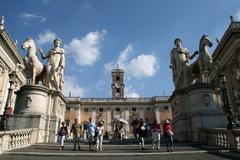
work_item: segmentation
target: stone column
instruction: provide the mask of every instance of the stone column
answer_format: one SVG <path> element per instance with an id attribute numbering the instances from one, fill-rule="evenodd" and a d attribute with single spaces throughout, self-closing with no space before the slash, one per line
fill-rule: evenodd
<path id="1" fill-rule="evenodd" d="M 76 107 L 76 111 L 75 118 L 79 120 L 80 123 L 81 121 L 81 116 L 80 118 L 81 113 L 80 108 L 80 104 L 77 109 Z"/>
<path id="2" fill-rule="evenodd" d="M 107 130 L 108 132 L 112 131 L 111 120 L 112 120 L 111 117 L 111 110 L 109 107 L 107 110 L 107 123 L 106 121 Z"/>
<path id="3" fill-rule="evenodd" d="M 96 112 L 95 108 L 92 108 L 92 113 L 91 111 L 92 115 L 92 121 L 94 121 L 95 123 L 96 119 Z"/>
<path id="4" fill-rule="evenodd" d="M 157 122 L 160 123 L 160 113 L 159 109 L 160 109 L 157 105 L 155 109 L 155 114 Z"/>
<path id="5" fill-rule="evenodd" d="M 139 117 L 141 120 L 141 117 L 144 121 L 144 112 L 143 108 L 139 108 Z"/>
<path id="6" fill-rule="evenodd" d="M 127 108 L 125 108 L 124 119 L 129 122 L 129 109 Z M 126 131 L 129 132 L 129 125 L 126 125 Z"/>

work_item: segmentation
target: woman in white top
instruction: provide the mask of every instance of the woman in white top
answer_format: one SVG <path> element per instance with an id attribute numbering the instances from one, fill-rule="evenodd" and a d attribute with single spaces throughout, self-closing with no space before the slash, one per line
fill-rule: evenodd
<path id="1" fill-rule="evenodd" d="M 102 151 L 103 136 L 104 129 L 103 126 L 102 122 L 99 122 L 97 129 L 98 136 L 97 134 L 96 137 L 96 151 Z"/>

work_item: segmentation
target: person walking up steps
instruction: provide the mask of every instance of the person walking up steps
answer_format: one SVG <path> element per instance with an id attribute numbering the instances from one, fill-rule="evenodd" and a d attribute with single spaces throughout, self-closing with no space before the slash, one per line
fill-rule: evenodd
<path id="1" fill-rule="evenodd" d="M 78 119 L 75 119 L 75 121 L 71 128 L 71 133 L 73 133 L 73 138 L 74 152 L 76 149 L 77 144 L 78 146 L 79 151 L 81 147 L 80 146 L 80 139 L 82 135 L 82 126 L 79 124 Z"/>

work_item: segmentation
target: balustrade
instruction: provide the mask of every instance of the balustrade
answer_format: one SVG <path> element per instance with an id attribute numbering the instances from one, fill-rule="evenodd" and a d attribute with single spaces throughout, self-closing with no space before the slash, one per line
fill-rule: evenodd
<path id="1" fill-rule="evenodd" d="M 0 154 L 5 151 L 7 151 L 15 149 L 29 146 L 33 144 L 37 143 L 38 129 L 34 129 L 30 128 L 32 129 L 26 129 L 16 130 L 0 132 Z"/>
<path id="2" fill-rule="evenodd" d="M 212 129 L 200 129 L 200 142 L 205 143 L 209 144 L 207 145 L 217 146 L 223 148 L 229 148 L 231 149 L 240 151 L 240 129 L 235 129 L 229 130 L 221 128 L 214 128 Z"/>

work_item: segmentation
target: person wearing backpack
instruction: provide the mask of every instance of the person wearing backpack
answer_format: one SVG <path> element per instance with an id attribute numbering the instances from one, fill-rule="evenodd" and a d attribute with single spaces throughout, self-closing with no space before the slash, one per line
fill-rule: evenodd
<path id="1" fill-rule="evenodd" d="M 147 149 L 145 147 L 144 137 L 145 138 L 147 134 L 147 132 L 146 128 L 142 119 L 140 119 L 140 123 L 137 129 L 137 132 L 141 141 L 142 150 L 143 150 Z"/>

